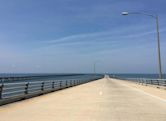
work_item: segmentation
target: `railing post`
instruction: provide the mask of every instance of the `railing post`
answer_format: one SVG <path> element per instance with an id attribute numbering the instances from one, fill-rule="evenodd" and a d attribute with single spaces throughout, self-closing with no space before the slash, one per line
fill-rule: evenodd
<path id="1" fill-rule="evenodd" d="M 56 88 L 55 87 L 54 84 L 55 84 L 54 80 L 52 83 L 52 89 Z"/>
<path id="2" fill-rule="evenodd" d="M 66 87 L 68 87 L 67 83 L 67 79 L 66 82 Z"/>
<path id="3" fill-rule="evenodd" d="M 62 81 L 60 81 L 60 90 L 62 86 Z"/>
<path id="4" fill-rule="evenodd" d="M 70 80 L 70 88 L 72 85 L 72 80 Z"/>
<path id="5" fill-rule="evenodd" d="M 3 85 L 0 85 L 0 99 L 2 99 L 2 95 L 3 87 L 5 85 L 1 84 Z"/>
<path id="6" fill-rule="evenodd" d="M 142 85 L 146 84 L 145 83 L 145 79 L 142 79 Z"/>
<path id="7" fill-rule="evenodd" d="M 159 80 L 157 80 L 158 86 L 160 85 Z"/>
<path id="8" fill-rule="evenodd" d="M 25 88 L 25 94 L 28 94 L 29 83 L 30 82 L 26 83 Z"/>
<path id="9" fill-rule="evenodd" d="M 147 87 L 147 78 L 145 82 L 145 83 Z"/>
<path id="10" fill-rule="evenodd" d="M 44 82 L 42 82 L 41 89 L 43 92 L 44 90 Z"/>

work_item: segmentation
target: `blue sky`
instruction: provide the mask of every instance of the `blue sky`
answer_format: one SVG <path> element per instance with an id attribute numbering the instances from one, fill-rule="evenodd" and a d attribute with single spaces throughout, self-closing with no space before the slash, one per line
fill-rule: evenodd
<path id="1" fill-rule="evenodd" d="M 97 61 L 97 72 L 122 73 L 158 73 L 157 56 L 157 46 L 155 26 L 155 20 L 147 16 L 139 15 L 121 16 L 121 11 L 147 11 L 150 13 L 157 13 L 159 16 L 161 40 L 161 50 L 163 71 L 166 72 L 166 19 L 165 9 L 166 1 L 164 0 L 88 0 L 14 0 L 0 0 L 0 68 L 0 73 L 25 73 L 29 72 L 36 73 L 44 72 L 61 73 L 86 73 L 93 72 L 93 63 Z"/>

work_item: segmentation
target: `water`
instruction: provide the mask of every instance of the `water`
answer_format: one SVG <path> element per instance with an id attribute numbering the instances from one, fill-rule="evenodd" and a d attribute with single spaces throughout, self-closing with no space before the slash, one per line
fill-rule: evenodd
<path id="1" fill-rule="evenodd" d="M 6 83 L 21 82 L 28 82 L 41 81 L 56 80 L 68 80 L 72 79 L 70 80 L 76 79 L 74 80 L 78 79 L 81 80 L 79 79 L 84 79 L 89 78 L 93 76 L 93 74 L 50 74 L 52 73 L 46 74 L 46 73 L 44 74 L 0 74 L 0 78 L 11 77 L 24 77 L 33 76 L 32 78 L 26 79 L 17 79 L 13 80 L 3 79 L 0 80 L 0 83 Z M 37 76 L 39 77 L 36 77 Z"/>
<path id="2" fill-rule="evenodd" d="M 72 74 L 58 73 L 59 74 L 51 73 L 0 73 L 0 77 L 18 77 L 31 76 L 36 76 L 49 75 L 56 75 L 54 76 L 58 75 L 56 76 L 63 75 L 72 75 Z"/>
<path id="3" fill-rule="evenodd" d="M 147 78 L 154 79 L 158 79 L 159 75 L 157 74 L 110 74 L 110 76 L 114 76 L 120 78 Z M 163 78 L 166 79 L 166 74 L 163 74 Z"/>
<path id="4" fill-rule="evenodd" d="M 87 75 L 89 74 L 55 74 L 51 73 L 53 74 L 49 73 L 47 74 L 46 72 L 45 74 L 37 73 L 39 74 L 35 73 L 37 74 L 31 73 L 21 73 L 23 74 L 19 73 L 21 74 L 16 73 L 18 74 L 11 73 L 13 74 L 9 73 L 2 73 L 1 72 L 0 77 L 17 77 L 32 76 L 39 76 L 48 75 L 52 75 L 54 76 L 46 77 L 42 77 L 28 80 L 24 80 L 8 81 L 3 81 L 6 82 L 24 82 L 37 81 L 52 80 L 56 80 L 54 79 L 59 80 L 74 79 L 88 78 L 86 77 L 88 76 L 92 76 L 91 74 Z M 126 74 L 122 74 L 118 73 L 120 74 L 116 73 L 118 74 L 114 73 L 116 74 L 109 74 L 110 76 L 114 76 L 120 78 L 149 78 L 156 79 L 158 78 L 158 74 L 128 74 L 130 73 Z M 164 74 L 163 77 L 164 78 L 166 79 L 166 74 Z"/>

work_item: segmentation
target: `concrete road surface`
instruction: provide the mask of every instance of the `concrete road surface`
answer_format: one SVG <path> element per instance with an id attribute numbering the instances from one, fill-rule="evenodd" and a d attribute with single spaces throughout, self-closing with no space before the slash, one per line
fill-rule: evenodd
<path id="1" fill-rule="evenodd" d="M 105 78 L 100 80 L 85 84 L 75 87 L 56 92 L 41 96 L 18 102 L 0 107 L 0 121 L 166 121 L 166 102 L 165 98 L 166 94 L 166 90 L 156 89 L 151 87 L 151 88 L 135 84 L 128 82 L 112 79 Z"/>

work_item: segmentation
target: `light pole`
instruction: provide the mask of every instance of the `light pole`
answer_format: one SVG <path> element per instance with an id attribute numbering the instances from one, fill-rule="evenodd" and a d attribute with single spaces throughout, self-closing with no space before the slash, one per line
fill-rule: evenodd
<path id="1" fill-rule="evenodd" d="M 94 74 L 96 74 L 96 64 L 100 61 L 96 61 L 95 63 L 94 61 Z"/>
<path id="2" fill-rule="evenodd" d="M 158 15 L 156 14 L 152 15 L 154 14 L 150 14 L 142 12 L 122 12 L 122 15 L 136 14 L 140 14 L 152 17 L 153 18 L 156 20 L 156 27 L 157 37 L 157 41 L 158 55 L 158 59 L 159 73 L 159 78 L 162 79 L 162 69 L 161 60 L 160 47 L 160 37 L 159 28 L 159 24 Z"/>
<path id="3" fill-rule="evenodd" d="M 94 74 L 96 74 L 96 63 L 98 62 L 94 62 Z"/>

